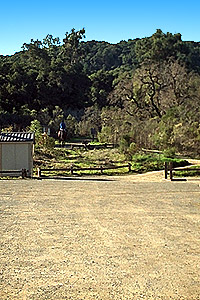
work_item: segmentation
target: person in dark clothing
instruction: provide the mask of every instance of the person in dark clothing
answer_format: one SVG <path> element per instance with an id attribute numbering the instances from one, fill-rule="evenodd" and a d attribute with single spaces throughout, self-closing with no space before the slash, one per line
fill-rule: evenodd
<path id="1" fill-rule="evenodd" d="M 64 130 L 65 131 L 66 130 L 66 126 L 64 120 L 62 120 L 60 124 L 60 130 Z"/>
<path id="2" fill-rule="evenodd" d="M 92 141 L 94 141 L 96 133 L 96 132 L 95 128 L 91 128 L 91 131 Z"/>
<path id="3" fill-rule="evenodd" d="M 67 134 L 66 131 L 66 126 L 64 120 L 62 120 L 59 126 L 58 136 L 59 140 L 59 142 L 60 142 L 63 147 L 66 139 Z"/>

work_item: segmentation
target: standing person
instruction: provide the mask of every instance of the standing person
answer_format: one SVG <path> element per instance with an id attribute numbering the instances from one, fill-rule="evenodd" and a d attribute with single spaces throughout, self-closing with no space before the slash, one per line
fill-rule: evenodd
<path id="1" fill-rule="evenodd" d="M 62 120 L 60 124 L 60 128 L 58 129 L 63 130 L 65 131 L 66 130 L 66 126 L 64 120 Z"/>
<path id="2" fill-rule="evenodd" d="M 95 128 L 91 128 L 91 131 L 92 141 L 94 141 L 96 132 Z"/>
<path id="3" fill-rule="evenodd" d="M 64 146 L 66 138 L 67 133 L 66 132 L 66 126 L 64 120 L 62 120 L 59 126 L 58 136 L 59 140 L 59 141 L 62 145 L 63 146 Z"/>

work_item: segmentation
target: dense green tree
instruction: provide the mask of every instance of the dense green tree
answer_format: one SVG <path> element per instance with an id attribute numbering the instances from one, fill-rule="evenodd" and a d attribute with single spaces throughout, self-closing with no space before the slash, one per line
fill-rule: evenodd
<path id="1" fill-rule="evenodd" d="M 11 56 L 0 56 L 0 127 L 12 125 L 16 129 L 26 127 L 31 121 L 36 119 L 42 123 L 49 124 L 55 133 L 61 117 L 69 121 L 71 127 L 81 119 L 76 128 L 81 133 L 89 133 L 92 127 L 102 131 L 99 136 L 106 138 L 106 134 L 116 132 L 116 139 L 127 141 L 126 137 L 131 135 L 135 143 L 140 146 L 163 147 L 174 147 L 181 151 L 190 149 L 194 152 L 199 144 L 200 92 L 200 43 L 190 41 L 186 42 L 181 40 L 181 34 L 164 33 L 159 29 L 150 37 L 125 41 L 116 44 L 94 41 L 84 41 L 85 29 L 77 31 L 73 29 L 65 34 L 65 38 L 61 41 L 49 34 L 42 40 L 33 40 L 24 44 L 21 51 Z M 107 122 L 105 117 L 108 113 Z"/>
<path id="2" fill-rule="evenodd" d="M 91 75 L 90 76 L 91 83 L 90 98 L 93 104 L 96 104 L 101 108 L 107 105 L 107 98 L 112 89 L 112 85 L 114 77 L 112 72 L 105 71 L 101 70 L 97 71 L 99 72 L 94 73 Z"/>
<path id="3" fill-rule="evenodd" d="M 139 62 L 142 62 L 146 60 L 146 59 L 156 61 L 165 60 L 166 58 L 173 57 L 177 58 L 179 52 L 181 52 L 181 48 L 183 44 L 182 40 L 181 39 L 181 34 L 174 34 L 174 35 L 168 32 L 166 34 L 161 31 L 163 30 L 158 29 L 157 30 L 151 37 L 147 37 L 142 39 L 138 39 L 136 43 L 136 55 Z"/>
<path id="4" fill-rule="evenodd" d="M 73 66 L 79 63 L 84 54 L 83 48 L 80 46 L 80 42 L 85 36 L 85 30 L 84 28 L 78 31 L 75 31 L 74 27 L 69 34 L 67 31 L 65 37 L 63 40 L 64 43 L 61 49 L 61 53 L 63 58 L 64 58 L 65 64 L 72 66 Z"/>

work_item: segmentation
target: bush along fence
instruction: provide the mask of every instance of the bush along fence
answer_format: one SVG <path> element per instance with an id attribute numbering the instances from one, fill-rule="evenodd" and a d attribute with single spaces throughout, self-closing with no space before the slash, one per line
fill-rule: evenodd
<path id="1" fill-rule="evenodd" d="M 107 170 L 116 169 L 124 168 L 128 168 L 128 172 L 131 172 L 131 163 L 127 163 L 129 164 L 119 166 L 103 167 L 104 166 L 96 167 L 83 167 L 85 168 L 74 167 L 72 166 L 68 168 L 37 168 L 37 176 L 38 178 L 42 177 L 42 173 L 45 172 L 62 172 L 62 173 L 66 172 L 70 173 L 71 176 L 72 174 L 73 176 L 74 172 L 81 171 L 100 171 L 101 174 L 103 174 L 103 171 Z"/>
<path id="2" fill-rule="evenodd" d="M 168 179 L 168 174 L 171 181 L 176 180 L 178 179 L 174 178 L 175 174 L 177 174 L 177 172 L 183 171 L 187 173 L 192 172 L 190 171 L 197 172 L 199 175 L 200 173 L 200 167 L 199 165 L 195 166 L 193 165 L 189 167 L 174 167 L 173 162 L 165 162 L 165 179 Z M 183 179 L 181 180 L 185 180 L 187 179 Z"/>
<path id="3" fill-rule="evenodd" d="M 0 170 L 0 177 L 15 177 L 19 176 L 17 177 L 21 176 L 23 180 L 24 179 L 28 177 L 28 170 L 24 169 L 19 169 L 21 170 Z"/>

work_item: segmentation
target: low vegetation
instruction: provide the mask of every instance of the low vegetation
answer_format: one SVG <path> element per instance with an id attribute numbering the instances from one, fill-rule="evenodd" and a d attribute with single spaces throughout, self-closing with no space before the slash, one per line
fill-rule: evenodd
<path id="1" fill-rule="evenodd" d="M 82 148 L 80 149 L 76 148 L 72 150 L 65 148 L 60 148 L 36 147 L 34 158 L 34 174 L 37 175 L 37 168 L 46 169 L 52 168 L 53 169 L 62 169 L 69 168 L 73 166 L 74 169 L 79 168 L 98 168 L 102 166 L 104 168 L 110 168 L 108 171 L 108 169 L 103 171 L 103 174 L 110 175 L 124 174 L 128 174 L 128 170 L 127 165 L 129 162 L 131 165 L 131 173 L 144 173 L 144 172 L 160 170 L 164 169 L 164 161 L 172 161 L 178 166 L 184 166 L 188 164 L 186 160 L 175 158 L 166 157 L 164 154 L 158 153 L 146 153 L 142 150 L 138 152 L 131 155 L 128 150 L 124 152 L 120 151 L 120 147 L 116 147 L 111 149 L 95 149 L 91 150 Z M 75 171 L 75 175 L 97 175 L 102 173 L 98 170 L 87 170 L 81 171 Z M 45 172 L 45 175 L 56 175 L 61 174 L 70 175 L 70 172 L 60 172 L 57 171 L 53 172 Z M 122 166 L 125 165 L 126 167 L 118 169 L 112 169 L 112 167 L 118 166 Z"/>
<path id="2" fill-rule="evenodd" d="M 174 177 L 179 177 L 177 178 L 182 177 L 180 178 L 189 177 L 199 177 L 200 175 L 200 166 L 192 166 L 190 171 L 190 168 L 189 168 L 181 170 L 176 170 L 174 173 Z"/>

